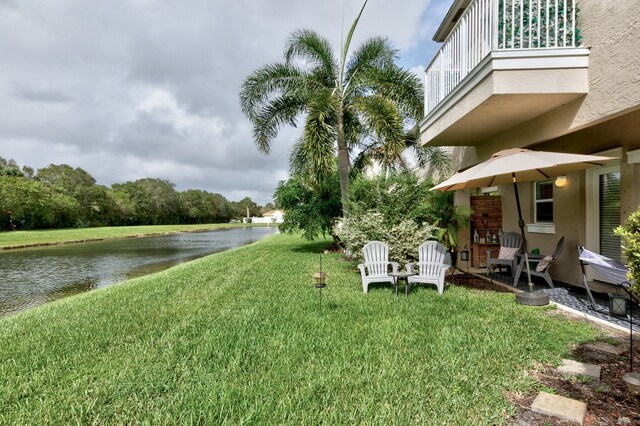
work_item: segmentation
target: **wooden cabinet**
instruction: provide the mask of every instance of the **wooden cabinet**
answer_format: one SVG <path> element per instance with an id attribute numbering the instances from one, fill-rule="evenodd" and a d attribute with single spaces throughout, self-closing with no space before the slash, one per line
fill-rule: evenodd
<path id="1" fill-rule="evenodd" d="M 485 268 L 487 259 L 486 258 L 486 252 L 491 250 L 491 256 L 497 258 L 499 253 L 500 243 L 473 243 L 471 247 L 472 255 L 472 267 L 477 268 Z"/>

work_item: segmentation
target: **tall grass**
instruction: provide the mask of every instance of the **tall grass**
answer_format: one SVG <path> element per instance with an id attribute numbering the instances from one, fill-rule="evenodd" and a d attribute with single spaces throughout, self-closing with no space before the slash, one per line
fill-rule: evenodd
<path id="1" fill-rule="evenodd" d="M 0 249 L 4 249 L 40 245 L 58 244 L 74 242 L 79 242 L 117 238 L 122 238 L 149 235 L 183 232 L 203 231 L 242 226 L 265 226 L 261 225 L 231 224 L 224 223 L 222 224 L 167 225 L 131 226 L 86 228 L 22 231 L 0 232 Z"/>
<path id="2" fill-rule="evenodd" d="M 361 423 L 390 424 L 493 424 L 505 422 L 514 411 L 504 397 L 505 392 L 526 390 L 536 385 L 527 373 L 536 363 L 557 361 L 568 353 L 570 344 L 592 339 L 596 333 L 584 323 L 573 323 L 540 310 L 517 305 L 511 295 L 448 287 L 440 297 L 433 287 L 420 287 L 407 298 L 402 294 L 394 299 L 390 286 L 372 286 L 368 295 L 363 295 L 358 273 L 338 255 L 325 255 L 323 265 L 329 276 L 321 307 L 319 293 L 313 287 L 311 275 L 318 267 L 318 255 L 328 242 L 307 243 L 295 236 L 278 235 L 250 245 L 184 264 L 161 273 L 55 302 L 0 321 L 0 424 L 121 423 L 278 424 Z"/>

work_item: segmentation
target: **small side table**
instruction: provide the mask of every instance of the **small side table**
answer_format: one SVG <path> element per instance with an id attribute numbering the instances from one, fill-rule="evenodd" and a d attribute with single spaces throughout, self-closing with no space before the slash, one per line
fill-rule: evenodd
<path id="1" fill-rule="evenodd" d="M 408 294 L 408 280 L 407 282 L 408 277 L 413 276 L 418 274 L 415 272 L 399 272 L 397 273 L 389 273 L 389 277 L 390 276 L 394 278 L 394 288 L 395 296 L 397 299 L 398 285 L 398 281 L 401 280 L 405 280 L 406 283 L 405 288 L 405 293 Z"/>

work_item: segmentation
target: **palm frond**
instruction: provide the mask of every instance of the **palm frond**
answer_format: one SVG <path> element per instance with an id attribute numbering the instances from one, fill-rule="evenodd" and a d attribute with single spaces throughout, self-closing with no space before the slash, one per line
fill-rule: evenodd
<path id="1" fill-rule="evenodd" d="M 382 67 L 393 66 L 394 61 L 397 57 L 397 50 L 393 48 L 390 42 L 387 38 L 379 37 L 374 37 L 367 40 L 354 51 L 346 65 L 344 77 L 346 89 L 352 84 L 354 76 L 370 68 L 378 68 Z"/>
<path id="2" fill-rule="evenodd" d="M 379 141 L 380 147 L 384 156 L 384 162 L 387 166 L 397 161 L 406 147 L 405 142 L 404 120 L 393 102 L 386 98 L 376 94 L 371 96 L 358 98 L 354 101 L 354 105 L 360 113 L 364 124 L 372 135 Z"/>
<path id="3" fill-rule="evenodd" d="M 307 116 L 302 137 L 295 145 L 290 157 L 290 165 L 292 174 L 299 177 L 309 185 L 316 188 L 322 187 L 334 173 L 336 165 L 335 159 L 336 153 L 334 148 L 336 135 L 335 125 L 336 121 L 336 109 L 335 100 L 328 91 L 319 94 L 309 103 Z"/>
<path id="4" fill-rule="evenodd" d="M 433 177 L 448 178 L 452 171 L 452 160 L 450 154 L 444 149 L 440 147 L 417 145 L 414 149 L 418 162 L 418 166 L 423 169 L 428 167 L 427 176 Z"/>
<path id="5" fill-rule="evenodd" d="M 424 99 L 423 87 L 420 81 L 414 74 L 395 65 L 382 67 L 368 67 L 363 69 L 358 75 L 354 75 L 354 82 L 351 90 L 359 90 L 366 93 L 370 92 L 387 98 L 393 100 L 403 114 L 415 121 L 419 120 L 423 117 Z"/>
<path id="6" fill-rule="evenodd" d="M 352 149 L 360 145 L 363 139 L 366 135 L 366 130 L 358 115 L 358 112 L 352 105 L 348 104 L 343 107 L 343 121 L 344 137 L 348 148 Z"/>
<path id="7" fill-rule="evenodd" d="M 243 112 L 251 121 L 274 94 L 289 92 L 301 92 L 309 90 L 308 86 L 314 83 L 309 76 L 298 68 L 288 64 L 274 63 L 276 64 L 268 64 L 254 71 L 243 83 L 240 92 L 240 104 Z"/>
<path id="8" fill-rule="evenodd" d="M 352 24 L 346 39 L 344 41 L 342 48 L 340 66 L 340 76 L 339 74 L 340 83 L 344 82 L 343 81 L 345 66 L 347 61 L 346 60 L 351 42 L 354 32 L 368 2 L 368 0 L 365 0 L 361 9 L 358 15 Z"/>
<path id="9" fill-rule="evenodd" d="M 293 32 L 286 44 L 284 56 L 286 62 L 289 64 L 295 59 L 299 59 L 314 66 L 312 68 L 321 69 L 324 77 L 330 76 L 334 81 L 337 76 L 337 69 L 338 65 L 335 58 L 330 44 L 327 39 L 322 37 L 315 32 L 307 29 L 304 29 Z"/>
<path id="10" fill-rule="evenodd" d="M 371 151 L 370 150 L 364 149 L 357 154 L 352 163 L 352 168 L 350 174 L 350 176 L 352 179 L 359 175 L 363 174 L 367 168 L 373 166 L 373 162 L 374 158 L 370 155 Z"/>
<path id="11" fill-rule="evenodd" d="M 285 94 L 278 97 L 273 98 L 263 105 L 259 112 L 256 113 L 252 121 L 254 125 L 253 130 L 254 140 L 260 151 L 266 154 L 270 153 L 270 145 L 281 127 L 286 124 L 296 127 L 297 123 L 296 117 L 306 109 L 306 98 Z"/>
<path id="12" fill-rule="evenodd" d="M 434 177 L 449 177 L 452 171 L 452 159 L 450 154 L 445 148 L 430 146 L 425 146 L 420 143 L 420 132 L 417 124 L 406 133 L 406 147 L 412 149 L 416 157 L 418 167 L 424 169 L 428 167 L 427 176 Z"/>

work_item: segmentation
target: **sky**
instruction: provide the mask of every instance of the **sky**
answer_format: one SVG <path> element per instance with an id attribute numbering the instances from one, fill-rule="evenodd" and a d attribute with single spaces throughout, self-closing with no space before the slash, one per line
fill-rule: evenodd
<path id="1" fill-rule="evenodd" d="M 84 168 L 103 186 L 148 177 L 173 181 L 177 190 L 200 189 L 220 193 L 233 202 L 248 196 L 261 205 L 269 202 L 279 181 L 287 179 L 289 151 L 300 130 L 284 127 L 273 144 L 270 155 L 260 153 L 252 140 L 251 125 L 239 108 L 238 93 L 243 80 L 263 64 L 281 61 L 285 42 L 294 30 L 306 28 L 316 31 L 338 48 L 344 27 L 346 33 L 362 4 L 361 0 L 163 0 L 116 0 L 104 1 L 62 0 L 0 0 L 0 156 L 37 169 L 54 163 Z M 431 39 L 452 0 L 369 0 L 353 39 L 352 47 L 372 36 L 387 36 L 399 51 L 399 64 L 420 76 L 437 49 Z"/>

